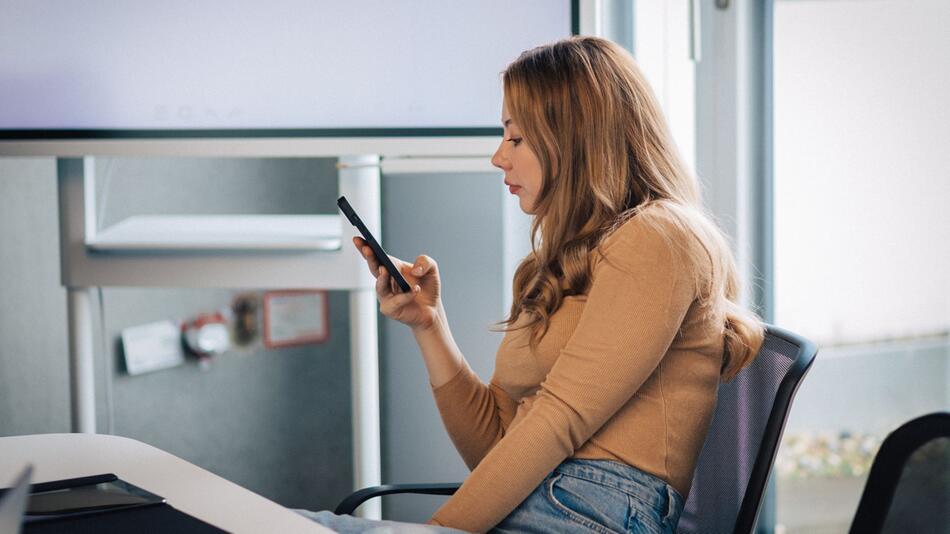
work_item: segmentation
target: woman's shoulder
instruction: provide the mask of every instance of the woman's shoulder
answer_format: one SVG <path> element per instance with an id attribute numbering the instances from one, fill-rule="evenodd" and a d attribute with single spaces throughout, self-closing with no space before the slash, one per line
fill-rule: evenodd
<path id="1" fill-rule="evenodd" d="M 658 261 L 675 267 L 679 270 L 694 271 L 704 271 L 710 268 L 711 258 L 707 240 L 711 223 L 704 214 L 694 208 L 663 202 L 653 202 L 624 215 L 602 238 L 599 255 L 595 255 L 595 262 L 606 258 L 613 258 L 623 262 L 625 258 L 649 256 L 655 257 Z"/>
<path id="2" fill-rule="evenodd" d="M 694 226 L 697 215 L 689 212 L 691 208 L 679 206 L 671 203 L 652 202 L 648 205 L 625 213 L 606 233 L 601 243 L 605 249 L 620 243 L 628 244 L 636 242 L 641 244 L 652 243 L 680 249 L 689 246 L 698 240 Z"/>

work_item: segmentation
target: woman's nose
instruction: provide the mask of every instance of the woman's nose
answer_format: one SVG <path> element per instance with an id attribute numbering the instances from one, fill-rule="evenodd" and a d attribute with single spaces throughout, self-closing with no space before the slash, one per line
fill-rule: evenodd
<path id="1" fill-rule="evenodd" d="M 503 170 L 507 170 L 508 161 L 504 154 L 502 154 L 503 150 L 503 144 L 499 146 L 499 147 L 494 154 L 491 159 L 491 163 L 495 166 Z"/>

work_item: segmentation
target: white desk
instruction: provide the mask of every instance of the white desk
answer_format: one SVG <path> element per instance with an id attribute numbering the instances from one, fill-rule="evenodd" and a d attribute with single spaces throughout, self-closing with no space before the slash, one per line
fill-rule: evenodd
<path id="1" fill-rule="evenodd" d="M 305 532 L 316 533 L 332 531 L 315 523 L 276 503 L 168 453 L 134 439 L 98 434 L 42 434 L 0 438 L 0 486 L 6 486 L 26 463 L 34 464 L 33 483 L 108 473 L 113 473 L 124 480 L 165 498 L 169 504 L 179 510 L 229 532 L 240 533 L 280 532 L 285 533 Z"/>

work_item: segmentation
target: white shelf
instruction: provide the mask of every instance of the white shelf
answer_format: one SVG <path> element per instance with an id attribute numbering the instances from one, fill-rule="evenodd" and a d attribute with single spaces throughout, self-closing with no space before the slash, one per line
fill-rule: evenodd
<path id="1" fill-rule="evenodd" d="M 131 217 L 100 231 L 85 243 L 87 248 L 98 251 L 328 251 L 341 249 L 342 217 L 338 215 L 199 215 L 180 216 L 159 215 L 143 215 Z"/>

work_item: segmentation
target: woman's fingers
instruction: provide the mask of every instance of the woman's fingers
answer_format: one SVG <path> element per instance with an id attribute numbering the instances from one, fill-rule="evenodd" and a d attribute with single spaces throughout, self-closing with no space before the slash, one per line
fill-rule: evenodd
<path id="1" fill-rule="evenodd" d="M 376 283 L 376 288 L 380 304 L 380 310 L 385 316 L 390 316 L 404 306 L 410 303 L 414 300 L 415 296 L 421 289 L 418 285 L 412 286 L 410 291 L 403 292 L 396 287 L 394 281 L 384 267 L 380 266 Z"/>
<path id="2" fill-rule="evenodd" d="M 365 244 L 365 241 L 358 237 L 354 237 L 354 245 L 356 246 L 357 250 L 367 263 L 367 266 L 370 272 L 374 277 L 377 276 L 378 270 L 380 265 L 372 251 L 371 247 Z"/>
<path id="3" fill-rule="evenodd" d="M 376 279 L 376 285 L 375 283 L 377 294 L 382 298 L 386 297 L 394 293 L 389 275 L 384 267 L 380 265 L 375 273 Z"/>
<path id="4" fill-rule="evenodd" d="M 378 280 L 376 285 L 378 293 L 387 289 L 383 282 L 389 283 L 387 293 L 398 294 L 403 293 L 396 282 L 381 263 L 377 260 L 371 249 L 364 240 L 358 237 L 354 237 L 353 242 L 359 252 L 366 262 L 371 274 Z M 388 257 L 392 263 L 411 285 L 424 276 L 437 270 L 436 262 L 428 256 L 420 255 L 412 265 L 392 256 Z M 410 291 L 406 294 L 411 295 L 414 291 Z"/>
<path id="5" fill-rule="evenodd" d="M 436 270 L 437 266 L 435 260 L 426 255 L 419 255 L 416 259 L 412 266 L 411 275 L 418 277 L 422 277 L 431 272 Z"/>
<path id="6" fill-rule="evenodd" d="M 376 288 L 380 297 L 385 297 L 393 295 L 398 295 L 403 293 L 398 284 L 391 276 L 384 266 L 379 266 L 377 271 Z"/>
<path id="7" fill-rule="evenodd" d="M 390 289 L 391 293 L 397 295 L 401 293 L 401 289 L 399 288 L 395 278 L 389 275 L 387 270 L 387 277 L 390 283 Z"/>
<path id="8" fill-rule="evenodd" d="M 403 307 L 412 302 L 419 290 L 418 286 L 414 286 L 411 290 L 405 293 L 399 292 L 381 301 L 380 306 L 380 310 L 383 314 L 388 316 Z"/>

